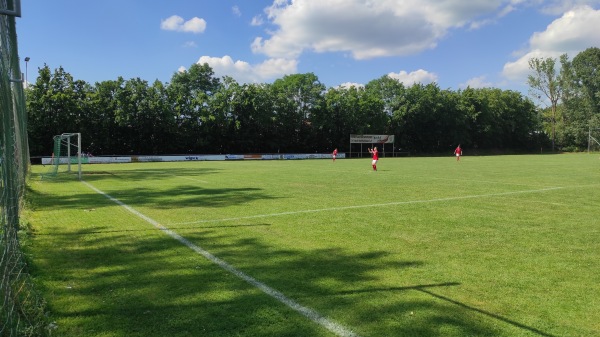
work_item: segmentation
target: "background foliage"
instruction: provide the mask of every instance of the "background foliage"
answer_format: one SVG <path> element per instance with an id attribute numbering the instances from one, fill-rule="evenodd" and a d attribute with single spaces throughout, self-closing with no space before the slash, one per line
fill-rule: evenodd
<path id="1" fill-rule="evenodd" d="M 482 151 L 527 152 L 553 148 L 551 140 L 561 149 L 581 150 L 587 147 L 587 131 L 600 121 L 600 48 L 589 48 L 570 61 L 566 56 L 561 57 L 560 74 L 555 74 L 556 68 L 535 73 L 531 79 L 540 84 L 536 89 L 544 89 L 544 78 L 535 77 L 550 74 L 552 84 L 561 94 L 553 97 L 552 108 L 538 108 L 533 101 L 516 91 L 493 88 L 468 88 L 455 91 L 441 88 L 436 83 L 407 86 L 387 76 L 372 80 L 364 86 L 326 88 L 313 73 L 288 75 L 269 83 L 240 84 L 230 77 L 216 78 L 209 64 L 194 64 L 186 71 L 174 73 L 169 83 L 149 82 L 138 78 L 98 82 L 93 85 L 74 78 L 60 66 L 52 72 L 48 65 L 40 69 L 36 82 L 26 90 L 31 155 L 51 155 L 52 136 L 66 132 L 82 132 L 84 150 L 95 155 L 142 154 L 328 152 L 337 147 L 341 151 L 348 151 L 348 134 L 395 134 L 397 148 L 414 153 L 449 153 L 459 143 L 471 153 Z M 556 64 L 552 58 L 531 64 Z"/>

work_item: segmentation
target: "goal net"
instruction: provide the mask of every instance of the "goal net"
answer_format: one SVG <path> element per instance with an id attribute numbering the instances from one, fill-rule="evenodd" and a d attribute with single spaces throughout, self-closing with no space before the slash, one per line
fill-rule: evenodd
<path id="1" fill-rule="evenodd" d="M 52 177 L 61 172 L 76 173 L 78 178 L 81 179 L 81 165 L 82 161 L 81 144 L 81 133 L 62 133 L 64 134 L 53 136 L 53 152 L 49 163 L 50 167 L 44 176 L 45 177 Z"/>

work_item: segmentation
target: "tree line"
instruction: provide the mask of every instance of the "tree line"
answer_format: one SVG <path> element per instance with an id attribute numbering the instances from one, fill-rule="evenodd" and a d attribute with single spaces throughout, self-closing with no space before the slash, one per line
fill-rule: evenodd
<path id="1" fill-rule="evenodd" d="M 386 75 L 360 86 L 326 88 L 313 73 L 288 75 L 269 83 L 240 84 L 230 77 L 216 78 L 209 64 L 193 64 L 188 70 L 174 73 L 168 84 L 157 80 L 151 83 L 139 78 L 110 80 L 91 84 L 74 78 L 60 66 L 52 72 L 48 65 L 40 68 L 38 78 L 26 90 L 28 118 L 29 148 L 32 156 L 51 155 L 53 135 L 69 132 L 82 132 L 82 149 L 94 155 L 131 155 L 245 153 L 304 153 L 329 152 L 336 148 L 343 152 L 348 151 L 350 134 L 382 134 L 395 135 L 397 149 L 423 154 L 450 153 L 458 143 L 472 152 L 498 151 L 509 152 L 539 152 L 540 147 L 548 145 L 550 139 L 543 113 L 530 99 L 519 92 L 494 88 L 469 88 L 458 90 L 441 89 L 436 83 L 406 85 Z M 581 140 L 573 139 L 573 144 L 581 146 Z"/>
<path id="2" fill-rule="evenodd" d="M 561 150 L 570 151 L 584 150 L 588 144 L 589 133 L 594 134 L 596 138 L 600 140 L 600 48 L 593 47 L 580 52 L 571 61 L 566 53 L 559 57 L 560 69 L 555 58 L 533 58 L 528 61 L 532 74 L 527 78 L 531 91 L 531 96 L 536 97 L 547 106 L 542 112 L 543 128 L 551 138 L 552 147 L 558 146 Z"/>

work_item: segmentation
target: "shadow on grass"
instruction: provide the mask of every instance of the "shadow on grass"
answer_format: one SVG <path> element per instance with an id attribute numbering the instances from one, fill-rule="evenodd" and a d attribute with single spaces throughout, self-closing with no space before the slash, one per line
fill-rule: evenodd
<path id="1" fill-rule="evenodd" d="M 130 233 L 128 234 L 139 233 L 155 232 L 158 230 L 152 226 L 146 229 L 113 229 L 105 227 L 100 228 L 98 227 L 93 228 L 83 229 L 79 231 L 75 232 L 70 232 L 66 233 L 60 232 L 36 233 L 36 235 L 43 236 L 71 236 L 73 237 L 90 235 L 95 234 L 124 233 Z M 203 226 L 202 229 L 221 228 L 239 228 L 250 227 L 271 226 L 271 224 L 263 223 L 261 224 L 249 224 L 229 225 L 225 225 Z M 171 227 L 170 225 L 169 229 L 180 233 L 184 233 L 187 231 L 197 231 L 197 228 L 183 227 Z"/>
<path id="2" fill-rule="evenodd" d="M 33 274 L 48 299 L 51 319 L 58 323 L 56 335 L 67 336 L 331 336 L 330 332 L 260 291 L 252 285 L 231 274 L 150 225 L 148 230 L 122 230 L 107 226 L 73 230 L 50 235 L 36 235 L 33 247 L 27 248 L 34 262 Z M 457 282 L 400 286 L 386 285 L 376 275 L 383 273 L 400 273 L 425 266 L 423 261 L 407 261 L 392 259 L 386 251 L 352 253 L 344 249 L 277 249 L 267 241 L 254 237 L 241 237 L 229 229 L 235 226 L 214 226 L 198 228 L 171 229 L 243 272 L 294 300 L 365 336 L 497 336 L 500 328 L 486 324 L 480 319 L 482 315 L 528 333 L 544 336 L 553 335 L 433 292 L 429 289 L 460 286 Z M 192 185 L 159 192 L 137 189 L 114 196 L 128 205 L 166 207 L 170 197 L 178 199 L 176 205 L 189 205 L 200 203 L 204 206 L 223 207 L 269 196 L 256 189 L 203 189 Z M 33 190 L 35 208 L 86 208 L 99 207 L 99 200 L 104 199 L 101 205 L 114 205 L 111 201 L 95 193 L 65 196 L 56 200 Z M 233 230 L 271 225 L 264 223 L 255 225 L 241 225 Z"/>
<path id="3" fill-rule="evenodd" d="M 132 237 L 129 233 L 105 228 L 92 234 L 84 230 L 75 231 L 68 235 L 37 237 L 37 249 L 43 258 L 34 271 L 36 278 L 45 281 L 45 292 L 49 297 L 51 316 L 58 324 L 57 334 L 63 336 L 101 335 L 122 336 L 331 336 L 326 330 L 192 251 L 180 243 L 156 230 Z M 379 271 L 401 271 L 424 266 L 422 261 L 389 261 L 387 252 L 379 251 L 352 255 L 341 249 L 293 250 L 278 250 L 257 239 L 238 239 L 222 233 L 218 228 L 204 228 L 185 236 L 242 271 L 300 303 L 317 311 L 364 336 L 495 336 L 499 331 L 482 323 L 474 316 L 483 314 L 540 336 L 552 335 L 433 293 L 427 289 L 461 286 L 455 282 L 393 287 L 364 286 L 378 281 L 374 274 Z M 417 292 L 428 296 L 397 296 L 397 292 Z M 342 318 L 330 316 L 332 311 L 340 313 Z M 412 312 L 424 313 L 413 317 Z"/>
<path id="4" fill-rule="evenodd" d="M 196 169 L 174 169 L 166 173 L 162 171 L 120 171 L 105 173 L 112 178 L 116 177 L 128 183 L 121 184 L 116 183 L 117 190 L 105 190 L 104 192 L 128 205 L 164 209 L 176 207 L 204 207 L 208 208 L 223 207 L 246 203 L 256 200 L 275 198 L 263 192 L 261 188 L 216 188 L 204 187 L 188 181 L 166 188 L 154 189 L 150 187 L 140 187 L 130 182 L 139 181 L 152 181 L 159 182 L 164 179 L 172 179 L 173 175 L 179 175 L 189 177 L 196 175 L 208 174 L 214 171 L 209 169 L 200 170 Z M 28 195 L 38 200 L 38 207 L 51 207 L 56 209 L 77 207 L 81 209 L 88 210 L 108 206 L 114 206 L 114 202 L 106 199 L 99 201 L 98 194 L 90 189 L 88 193 L 67 193 L 60 195 L 46 195 L 34 189 L 28 189 Z M 57 176 L 56 179 L 44 182 L 50 184 L 63 184 L 67 182 L 72 182 L 75 178 L 71 176 Z M 85 180 L 93 185 L 97 181 L 106 179 L 105 174 L 97 174 L 86 175 Z"/>

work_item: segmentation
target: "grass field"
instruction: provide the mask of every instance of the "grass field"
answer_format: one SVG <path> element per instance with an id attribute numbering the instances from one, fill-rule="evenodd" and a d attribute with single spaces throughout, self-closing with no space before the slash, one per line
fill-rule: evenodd
<path id="1" fill-rule="evenodd" d="M 36 284 L 48 302 L 50 319 L 57 325 L 52 336 L 485 336 L 596 336 L 600 335 L 600 160 L 597 153 L 560 155 L 463 157 L 459 163 L 453 158 L 382 158 L 375 173 L 371 171 L 370 159 L 279 161 L 243 161 L 85 165 L 82 183 L 68 174 L 49 180 L 39 180 L 47 168 L 35 165 L 29 182 L 27 220 L 33 231 L 25 245 Z"/>

